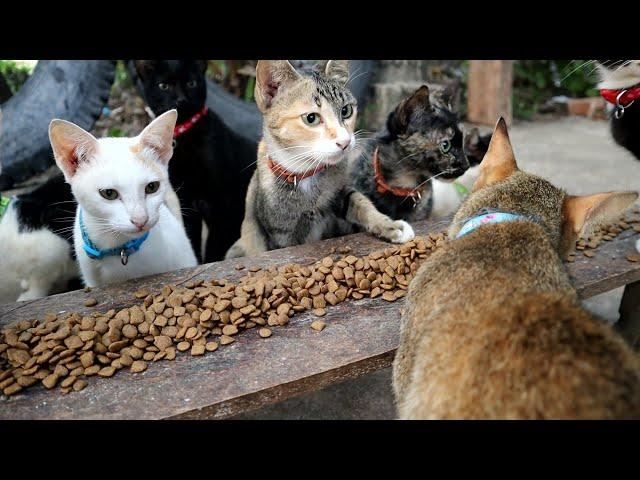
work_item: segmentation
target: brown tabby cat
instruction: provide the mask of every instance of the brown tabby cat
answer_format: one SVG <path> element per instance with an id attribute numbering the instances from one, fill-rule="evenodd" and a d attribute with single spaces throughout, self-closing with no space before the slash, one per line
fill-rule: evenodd
<path id="1" fill-rule="evenodd" d="M 571 196 L 541 178 L 518 170 L 504 121 L 499 120 L 471 194 L 459 209 L 449 230 L 450 241 L 431 255 L 418 272 L 409 290 L 398 352 L 394 364 L 394 389 L 400 418 L 407 419 L 602 419 L 640 418 L 640 363 L 633 351 L 608 325 L 582 307 L 561 260 L 581 234 L 595 225 L 618 215 L 638 198 L 637 192 L 614 192 L 585 196 Z"/>

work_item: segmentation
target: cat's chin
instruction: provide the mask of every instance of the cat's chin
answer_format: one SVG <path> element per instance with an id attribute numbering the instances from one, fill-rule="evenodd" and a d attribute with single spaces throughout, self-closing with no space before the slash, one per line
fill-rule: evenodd
<path id="1" fill-rule="evenodd" d="M 344 152 L 339 152 L 323 159 L 322 163 L 327 166 L 331 166 L 336 165 L 345 159 L 346 159 L 348 154 Z"/>

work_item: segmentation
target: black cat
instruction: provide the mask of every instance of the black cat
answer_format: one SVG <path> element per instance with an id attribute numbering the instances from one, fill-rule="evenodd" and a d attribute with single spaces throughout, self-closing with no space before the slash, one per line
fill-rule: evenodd
<path id="1" fill-rule="evenodd" d="M 611 130 L 613 138 L 618 144 L 631 152 L 636 158 L 640 159 L 640 60 L 598 60 L 598 68 L 601 82 L 597 85 L 601 91 L 602 96 L 616 107 L 611 118 Z"/>
<path id="2" fill-rule="evenodd" d="M 430 97 L 428 86 L 424 85 L 403 101 L 389 115 L 386 126 L 375 136 L 371 153 L 360 157 L 353 172 L 355 187 L 370 198 L 379 210 L 393 218 L 413 221 L 427 218 L 432 211 L 432 193 L 431 178 L 436 177 L 443 180 L 452 180 L 462 175 L 470 166 L 463 144 L 463 136 L 458 115 L 451 110 L 451 97 L 455 94 L 451 88 Z"/>
<path id="3" fill-rule="evenodd" d="M 243 217 L 246 191 L 253 172 L 257 148 L 257 144 L 243 138 L 229 129 L 218 116 L 206 108 L 206 62 L 202 60 L 134 60 L 133 64 L 139 80 L 138 85 L 144 99 L 155 114 L 159 115 L 175 107 L 178 112 L 178 122 L 176 128 L 174 153 L 169 166 L 170 180 L 181 202 L 186 230 L 199 260 L 201 256 L 202 219 L 206 222 L 209 232 L 205 247 L 204 262 L 220 261 L 228 249 L 238 238 Z"/>

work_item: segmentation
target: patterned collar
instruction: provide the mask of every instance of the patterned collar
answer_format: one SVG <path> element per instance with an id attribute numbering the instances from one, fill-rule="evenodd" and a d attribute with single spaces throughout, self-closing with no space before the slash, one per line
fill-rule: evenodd
<path id="1" fill-rule="evenodd" d="M 127 265 L 129 256 L 137 252 L 147 238 L 150 232 L 146 232 L 140 237 L 128 241 L 121 245 L 120 246 L 108 249 L 99 249 L 90 239 L 84 223 L 82 209 L 80 209 L 79 216 L 79 221 L 81 233 L 83 241 L 83 249 L 90 258 L 96 260 L 100 260 L 107 256 L 114 256 L 119 255 L 123 265 Z"/>
<path id="2" fill-rule="evenodd" d="M 509 213 L 496 211 L 497 212 L 489 212 L 478 215 L 466 221 L 456 236 L 456 238 L 460 238 L 472 232 L 482 225 L 512 221 L 538 221 L 530 217 L 518 214 Z"/>

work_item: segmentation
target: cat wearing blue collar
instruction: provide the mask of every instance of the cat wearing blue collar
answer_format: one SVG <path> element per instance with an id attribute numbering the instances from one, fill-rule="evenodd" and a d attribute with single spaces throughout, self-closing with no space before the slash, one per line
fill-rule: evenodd
<path id="1" fill-rule="evenodd" d="M 576 240 L 598 225 L 615 219 L 638 198 L 638 192 L 610 192 L 584 196 L 572 196 L 543 179 L 518 170 L 504 120 L 500 119 L 495 129 L 486 154 L 480 165 L 480 174 L 468 197 L 461 205 L 448 231 L 449 241 L 425 260 L 410 285 L 401 325 L 401 340 L 394 362 L 393 383 L 399 417 L 405 419 L 640 419 L 640 360 L 626 342 L 605 322 L 583 308 L 562 260 L 575 245 Z"/>
<path id="2" fill-rule="evenodd" d="M 171 110 L 153 120 L 136 138 L 97 138 L 72 123 L 57 119 L 52 120 L 49 129 L 49 136 L 57 165 L 61 168 L 78 204 L 74 228 L 74 247 L 84 283 L 90 287 L 195 266 L 197 261 L 182 222 L 167 204 L 167 194 L 171 188 L 168 176 L 168 165 L 173 153 L 172 141 L 177 115 L 176 110 Z"/>

